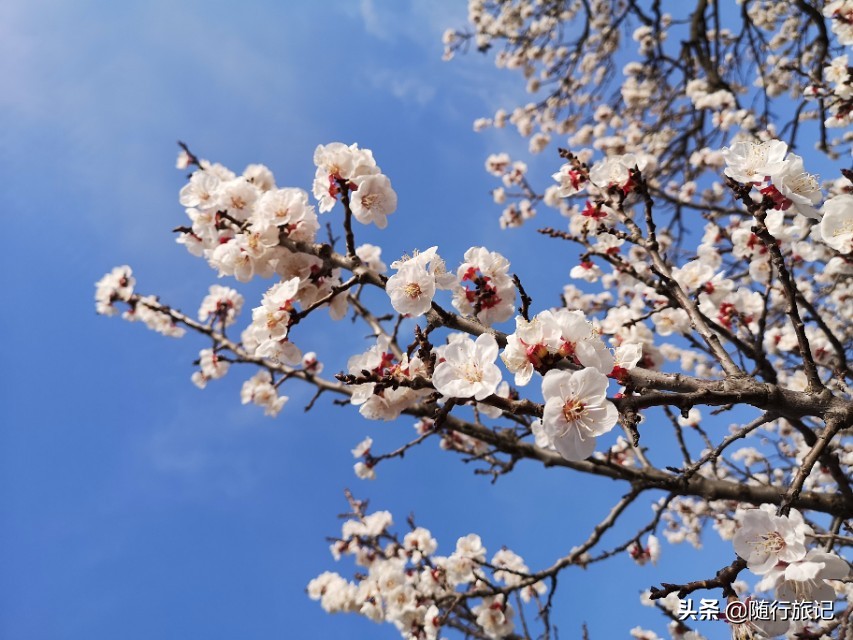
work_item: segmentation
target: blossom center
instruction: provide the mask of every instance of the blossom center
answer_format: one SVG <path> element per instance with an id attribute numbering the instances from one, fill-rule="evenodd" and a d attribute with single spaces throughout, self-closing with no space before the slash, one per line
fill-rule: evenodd
<path id="1" fill-rule="evenodd" d="M 370 209 L 377 205 L 381 203 L 382 199 L 382 194 L 374 193 L 364 195 L 361 199 L 362 206 L 366 209 Z"/>
<path id="2" fill-rule="evenodd" d="M 413 299 L 421 297 L 422 291 L 420 286 L 417 282 L 412 282 L 405 285 L 404 292 L 409 298 Z"/>
<path id="3" fill-rule="evenodd" d="M 760 535 L 758 539 L 754 540 L 753 544 L 768 553 L 778 554 L 786 546 L 786 542 L 779 532 L 774 531 Z"/>
<path id="4" fill-rule="evenodd" d="M 585 414 L 585 404 L 577 399 L 570 399 L 565 402 L 562 413 L 565 420 L 570 423 L 576 421 Z"/>
<path id="5" fill-rule="evenodd" d="M 478 383 L 483 381 L 483 373 L 478 365 L 474 363 L 466 363 L 462 369 L 462 376 L 468 383 Z"/>

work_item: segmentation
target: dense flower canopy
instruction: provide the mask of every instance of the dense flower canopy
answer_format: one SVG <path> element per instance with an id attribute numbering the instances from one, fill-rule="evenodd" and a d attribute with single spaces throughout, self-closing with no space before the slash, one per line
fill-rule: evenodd
<path id="1" fill-rule="evenodd" d="M 178 167 L 194 169 L 177 197 L 188 217 L 176 240 L 230 283 L 271 279 L 239 341 L 225 334 L 243 309 L 244 296 L 230 286 L 212 285 L 195 319 L 138 292 L 131 268 L 117 267 L 96 284 L 97 312 L 138 321 L 175 338 L 189 330 L 208 336 L 213 345 L 201 350 L 192 381 L 202 388 L 230 373 L 233 361 L 256 367 L 240 397 L 276 417 L 289 401 L 284 389 L 298 380 L 326 393 L 354 406 L 368 421 L 416 417 L 416 433 L 395 451 L 377 452 L 369 436 L 352 450 L 357 477 L 377 480 L 377 465 L 433 437 L 496 480 L 523 459 L 572 471 L 575 483 L 597 475 L 624 482 L 628 490 L 585 541 L 544 569 L 530 569 L 521 556 L 505 548 L 489 557 L 477 533 L 461 537 L 450 556 L 437 555 L 438 541 L 412 520 L 402 538 L 387 511 L 367 512 L 365 503 L 348 494 L 351 512 L 331 550 L 336 559 L 350 555 L 359 568 L 352 580 L 327 571 L 310 583 L 307 594 L 329 612 L 353 612 L 394 625 L 405 639 L 436 639 L 454 631 L 475 638 L 551 638 L 550 613 L 559 572 L 625 554 L 642 566 L 663 554 L 658 538 L 700 546 L 704 535 L 717 535 L 733 547 L 715 576 L 653 588 L 645 597 L 667 614 L 672 638 L 702 638 L 680 614 L 690 594 L 713 592 L 723 598 L 733 637 L 844 637 L 851 627 L 848 520 L 853 516 L 853 393 L 853 325 L 853 175 L 849 161 L 853 82 L 844 47 L 853 44 L 853 4 L 840 1 L 741 2 L 736 10 L 702 0 L 694 6 L 595 1 L 470 1 L 470 29 L 445 33 L 446 59 L 471 46 L 495 54 L 496 65 L 521 72 L 537 101 L 475 121 L 477 131 L 514 125 L 533 153 L 552 152 L 544 180 L 504 151 L 487 157 L 484 168 L 502 182 L 493 192 L 503 228 L 520 227 L 548 208 L 548 235 L 568 277 L 557 306 L 535 305 L 507 257 L 472 240 L 463 255 L 440 257 L 440 246 L 422 247 L 392 262 L 389 277 L 380 246 L 355 242 L 362 224 L 392 232 L 410 194 L 398 194 L 368 148 L 342 142 L 320 143 L 314 154 L 313 199 L 299 186 L 278 187 L 271 169 L 253 163 L 241 173 L 197 157 L 183 144 Z M 335 322 L 352 314 L 373 331 L 362 353 L 325 364 L 339 374 L 323 378 L 323 363 L 294 327 L 317 321 L 321 309 Z M 750 608 L 750 616 L 735 618 L 739 605 L 769 600 L 829 602 L 836 615 L 787 618 Z M 619 518 L 635 503 L 648 511 L 648 524 L 632 531 Z M 338 221 L 343 237 L 320 237 L 323 215 Z M 635 627 L 634 638 L 657 638 L 656 633 Z M 610 530 L 624 542 L 601 541 Z M 524 609 L 541 627 L 532 632 Z M 831 171 L 823 182 L 811 171 Z"/>

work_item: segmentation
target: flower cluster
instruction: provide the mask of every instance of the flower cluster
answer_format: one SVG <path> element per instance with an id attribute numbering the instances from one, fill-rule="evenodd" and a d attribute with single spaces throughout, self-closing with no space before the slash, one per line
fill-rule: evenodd
<path id="1" fill-rule="evenodd" d="M 806 549 L 807 540 L 815 534 L 798 511 L 792 508 L 787 515 L 776 515 L 775 505 L 764 504 L 759 508 L 741 511 L 737 514 L 739 527 L 733 539 L 734 548 L 738 555 L 746 561 L 749 569 L 762 578 L 756 586 L 757 591 L 773 591 L 776 600 L 793 601 L 834 601 L 836 597 L 835 589 L 826 580 L 842 580 L 850 575 L 850 567 L 841 557 L 818 548 Z M 772 630 L 772 635 L 784 633 L 791 623 L 785 619 L 780 619 Z"/>
<path id="2" fill-rule="evenodd" d="M 393 525 L 391 513 L 380 511 L 350 519 L 343 523 L 341 537 L 331 545 L 333 557 L 351 556 L 360 569 L 353 583 L 336 573 L 326 572 L 309 582 L 307 593 L 329 613 L 350 612 L 360 614 L 375 622 L 386 622 L 394 625 L 405 640 L 437 640 L 449 613 L 446 608 L 455 599 L 469 601 L 471 616 L 487 638 L 498 640 L 513 634 L 515 612 L 506 594 L 488 595 L 474 598 L 466 594 L 477 589 L 503 585 L 509 593 L 516 592 L 525 603 L 547 591 L 544 582 L 529 579 L 530 571 L 520 556 L 505 548 L 498 551 L 487 565 L 487 552 L 479 536 L 472 534 L 459 538 L 454 551 L 448 556 L 437 556 L 438 543 L 427 528 L 413 526 L 400 540 L 390 529 Z"/>
<path id="3" fill-rule="evenodd" d="M 721 151 L 726 164 L 725 175 L 741 183 L 754 185 L 759 188 L 761 193 L 773 201 L 774 208 L 783 211 L 791 209 L 807 217 L 818 219 L 819 217 L 814 205 L 821 201 L 822 195 L 817 178 L 804 170 L 802 157 L 795 154 L 787 155 L 787 145 L 778 139 L 764 142 L 739 141 Z"/>
<path id="4" fill-rule="evenodd" d="M 414 256 L 395 261 L 391 266 L 398 271 L 388 279 L 385 287 L 394 309 L 400 314 L 412 316 L 421 316 L 429 311 L 437 289 L 452 289 L 456 284 L 452 274 L 447 273 L 445 263 L 437 254 L 437 247 L 433 246 L 422 252 L 415 252 Z"/>
<path id="5" fill-rule="evenodd" d="M 348 146 L 341 143 L 333 143 L 318 146 L 314 154 L 314 162 L 316 170 L 312 193 L 318 201 L 321 213 L 330 211 L 340 195 L 349 193 L 350 203 L 353 215 L 360 223 L 367 224 L 373 223 L 383 230 L 387 225 L 387 216 L 395 211 L 397 206 L 397 196 L 391 185 L 389 178 L 383 174 L 377 165 L 370 150 L 358 148 L 357 143 Z"/>
<path id="6" fill-rule="evenodd" d="M 170 315 L 159 310 L 156 297 L 150 296 L 141 296 L 134 293 L 134 289 L 136 282 L 130 267 L 125 265 L 115 268 L 96 283 L 96 291 L 95 295 L 96 311 L 100 314 L 111 316 L 119 313 L 114 303 L 119 302 L 126 303 L 128 308 L 121 314 L 124 320 L 141 322 L 151 329 L 166 336 L 175 337 L 182 337 L 186 331 L 177 325 Z"/>
<path id="7" fill-rule="evenodd" d="M 822 200 L 822 194 L 816 178 L 804 171 L 802 158 L 794 154 L 786 156 L 787 145 L 779 140 L 760 143 L 737 142 L 723 152 L 727 165 L 725 172 L 729 177 L 740 182 L 756 185 L 764 196 L 773 202 L 773 209 L 784 212 L 790 209 L 808 218 L 818 220 L 817 231 L 822 241 L 841 254 L 847 254 L 853 251 L 853 196 L 844 193 L 827 199 L 820 211 L 814 207 Z M 776 216 L 776 227 L 781 226 L 782 216 Z M 780 228 L 777 235 L 785 239 L 785 230 Z"/>
<path id="8" fill-rule="evenodd" d="M 206 323 L 209 319 L 214 322 L 219 322 L 224 326 L 232 325 L 242 310 L 244 299 L 242 295 L 233 288 L 216 285 L 212 285 L 209 290 L 209 294 L 202 301 L 198 314 L 199 320 Z"/>
<path id="9" fill-rule="evenodd" d="M 356 377 L 365 375 L 378 381 L 362 382 L 350 385 L 352 392 L 350 402 L 359 408 L 359 413 L 367 419 L 389 421 L 397 418 L 403 411 L 417 403 L 420 399 L 429 394 L 429 389 L 413 389 L 405 383 L 427 375 L 426 365 L 416 354 L 410 357 L 405 353 L 399 359 L 389 350 L 390 338 L 382 335 L 369 350 L 361 354 L 350 357 L 347 364 L 347 368 L 350 374 Z"/>
<path id="10" fill-rule="evenodd" d="M 833 158 L 853 140 L 849 133 L 830 134 L 853 120 L 853 75 L 839 46 L 853 44 L 853 4 L 844 0 L 813 7 L 791 2 L 752 2 L 721 16 L 713 3 L 671 3 L 672 14 L 639 3 L 471 0 L 472 31 L 445 34 L 446 58 L 470 44 L 497 51 L 496 64 L 523 73 L 532 102 L 476 120 L 475 130 L 514 126 L 534 154 L 567 140 L 552 182 L 540 190 L 528 164 L 502 152 L 488 156 L 486 170 L 501 181 L 491 196 L 503 208 L 501 227 L 519 227 L 545 206 L 564 216 L 544 233 L 578 252 L 555 251 L 552 272 L 580 282 L 562 285 L 561 307 L 535 307 L 505 257 L 473 242 L 457 269 L 449 269 L 435 245 L 385 266 L 379 246 L 355 243 L 352 220 L 385 229 L 398 197 L 369 150 L 336 142 L 316 147 L 312 193 L 321 214 L 342 205 L 344 249 L 318 238 L 319 220 L 306 190 L 278 186 L 270 169 L 252 164 L 240 175 L 182 151 L 178 168 L 195 168 L 179 198 L 190 220 L 177 239 L 221 275 L 246 283 L 257 276 L 274 278 L 237 342 L 229 335 L 244 303 L 240 293 L 226 286 L 211 286 L 194 319 L 138 293 L 129 267 L 119 267 L 96 284 L 96 308 L 107 316 L 119 313 L 173 336 L 190 327 L 206 337 L 191 380 L 201 387 L 227 374 L 232 363 L 249 363 L 259 370 L 242 388 L 241 399 L 275 417 L 288 400 L 281 385 L 295 379 L 317 387 L 308 407 L 332 394 L 368 419 L 391 421 L 406 413 L 418 419 L 409 442 L 385 454 L 367 436 L 352 451 L 358 478 L 374 479 L 377 465 L 431 438 L 496 480 L 523 460 L 609 476 L 632 488 L 588 538 L 553 567 L 584 566 L 621 553 L 640 565 L 656 562 L 660 539 L 700 547 L 708 530 L 733 543 L 744 564 L 761 579 L 756 588 L 787 600 L 835 600 L 850 593 L 847 563 L 831 550 L 850 543 L 819 518 L 769 506 L 744 510 L 791 489 L 795 505 L 838 518 L 849 515 L 853 448 L 849 433 L 853 284 L 853 172 L 821 185 L 798 154 L 808 137 Z M 460 538 L 452 555 L 439 557 L 431 532 L 415 526 L 401 539 L 392 534 L 389 513 L 367 514 L 352 500 L 354 514 L 331 549 L 336 558 L 350 554 L 361 568 L 352 581 L 328 572 L 310 583 L 309 594 L 329 612 L 350 611 L 394 624 L 404 638 L 438 638 L 442 626 L 460 627 L 475 638 L 502 638 L 516 633 L 520 603 L 544 594 L 543 576 L 556 579 L 559 569 L 532 574 L 521 558 L 505 548 L 488 558 L 478 535 Z M 350 313 L 369 327 L 370 339 L 332 381 L 314 352 L 301 353 L 300 323 L 320 308 L 337 320 Z M 651 521 L 603 550 L 625 525 L 620 516 L 638 495 L 664 491 L 651 505 Z M 677 599 L 668 587 L 651 594 L 670 615 L 677 611 Z M 698 640 L 699 634 L 673 622 L 672 638 Z M 753 637 L 760 632 L 748 624 L 731 626 L 735 637 Z M 830 629 L 772 629 L 813 637 Z M 626 435 L 598 443 L 620 421 Z M 552 602 L 536 602 L 545 626 Z M 521 397 L 536 374 L 542 379 L 530 397 Z M 637 626 L 634 638 L 659 637 Z M 688 23 L 694 32 L 687 47 L 682 32 Z M 750 590 L 737 581 L 729 586 L 739 594 Z M 784 122 L 770 122 L 777 113 L 793 114 Z M 500 330 L 516 313 L 514 331 Z M 538 282 L 529 289 L 541 303 Z"/>
<path id="11" fill-rule="evenodd" d="M 507 320 L 513 315 L 515 300 L 515 287 L 509 274 L 510 263 L 499 253 L 489 251 L 483 247 L 472 247 L 464 254 L 464 261 L 457 271 L 459 286 L 454 289 L 453 306 L 465 315 L 471 315 L 487 326 Z"/>

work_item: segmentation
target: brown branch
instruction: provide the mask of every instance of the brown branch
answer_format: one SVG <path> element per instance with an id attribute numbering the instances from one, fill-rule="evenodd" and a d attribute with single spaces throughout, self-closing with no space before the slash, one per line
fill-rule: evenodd
<path id="1" fill-rule="evenodd" d="M 662 589 L 652 585 L 650 599 L 655 600 L 665 597 L 671 593 L 677 593 L 679 598 L 684 598 L 691 593 L 701 589 L 709 590 L 718 588 L 722 588 L 724 597 L 738 597 L 731 584 L 736 580 L 738 575 L 747 565 L 745 560 L 738 558 L 729 565 L 719 570 L 714 578 L 689 582 L 684 584 L 661 583 Z"/>

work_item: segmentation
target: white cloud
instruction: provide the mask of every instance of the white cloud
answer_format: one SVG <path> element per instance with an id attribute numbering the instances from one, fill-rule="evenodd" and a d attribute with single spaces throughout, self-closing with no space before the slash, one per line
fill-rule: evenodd
<path id="1" fill-rule="evenodd" d="M 467 16 L 465 5 L 457 0 L 411 0 L 407 3 L 396 0 L 359 0 L 358 13 L 363 23 L 366 32 L 382 40 L 394 41 L 400 38 L 431 48 L 441 49 L 441 35 L 447 28 L 464 26 Z"/>
<path id="2" fill-rule="evenodd" d="M 383 40 L 390 40 L 392 35 L 387 26 L 383 26 L 381 16 L 377 13 L 373 0 L 360 0 L 359 5 L 359 13 L 364 25 L 365 29 L 368 33 L 377 37 Z"/>
<path id="3" fill-rule="evenodd" d="M 201 499 L 212 496 L 238 497 L 250 492 L 261 482 L 263 472 L 258 466 L 255 451 L 258 438 L 266 425 L 236 403 L 227 410 L 200 410 L 199 406 L 204 400 L 200 393 L 212 393 L 210 389 L 195 394 L 189 388 L 187 405 L 179 411 L 181 415 L 160 426 L 150 434 L 149 439 L 141 448 L 142 463 L 147 469 L 140 472 L 143 477 L 152 471 L 165 477 L 186 495 Z"/>
<path id="4" fill-rule="evenodd" d="M 382 69 L 370 75 L 374 87 L 388 92 L 395 97 L 403 102 L 414 103 L 420 106 L 424 106 L 431 101 L 436 92 L 436 88 L 420 80 L 414 75 L 399 72 L 388 69 Z"/>

